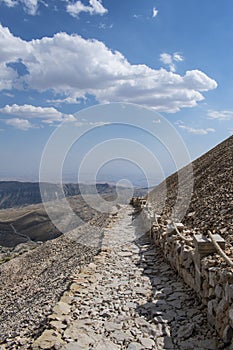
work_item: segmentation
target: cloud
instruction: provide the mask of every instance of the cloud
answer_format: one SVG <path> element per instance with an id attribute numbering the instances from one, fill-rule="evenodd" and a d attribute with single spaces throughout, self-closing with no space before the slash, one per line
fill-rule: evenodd
<path id="1" fill-rule="evenodd" d="M 17 5 L 22 5 L 25 11 L 26 12 L 31 15 L 35 15 L 37 11 L 38 7 L 38 0 L 0 0 L 0 4 L 3 3 L 7 6 L 9 7 L 13 7 Z"/>
<path id="2" fill-rule="evenodd" d="M 67 97 L 66 98 L 56 99 L 48 99 L 47 102 L 50 103 L 57 105 L 58 104 L 64 104 L 62 103 L 71 104 L 79 104 L 80 102 L 80 101 L 76 99 L 78 98 Z"/>
<path id="3" fill-rule="evenodd" d="M 167 53 L 164 53 L 160 54 L 160 61 L 165 64 L 168 64 L 169 65 L 173 62 L 172 55 L 171 55 Z"/>
<path id="4" fill-rule="evenodd" d="M 155 18 L 158 14 L 158 9 L 157 11 L 156 7 L 153 7 L 152 13 L 152 17 Z"/>
<path id="5" fill-rule="evenodd" d="M 25 128 L 30 123 L 24 123 L 29 119 L 40 119 L 42 123 L 49 124 L 60 122 L 74 121 L 77 119 L 72 115 L 68 114 L 64 114 L 60 112 L 53 107 L 38 107 L 30 105 L 21 105 L 13 104 L 12 106 L 8 105 L 0 109 L 0 113 L 4 116 L 13 116 L 19 118 L 10 119 L 4 122 L 10 125 L 20 128 L 18 126 L 19 120 L 23 120 L 22 124 Z M 22 117 L 24 119 L 18 119 Z"/>
<path id="6" fill-rule="evenodd" d="M 104 121 L 91 122 L 84 120 L 80 120 L 82 121 L 78 121 L 73 125 L 80 127 L 85 125 L 86 126 L 95 126 L 95 127 L 99 126 L 108 125 L 112 123 Z"/>
<path id="7" fill-rule="evenodd" d="M 183 56 L 176 52 L 172 54 L 164 53 L 160 54 L 160 60 L 163 64 L 168 65 L 171 72 L 175 72 L 176 70 L 175 62 L 182 62 L 184 60 Z"/>
<path id="8" fill-rule="evenodd" d="M 176 53 L 173 54 L 173 60 L 178 62 L 182 62 L 184 59 L 184 57 L 180 54 L 176 52 Z"/>
<path id="9" fill-rule="evenodd" d="M 11 89 L 25 86 L 29 89 L 33 89 L 40 92 L 49 91 L 71 100 L 84 99 L 91 95 L 100 103 L 113 102 L 126 102 L 135 103 L 155 109 L 159 111 L 175 112 L 184 107 L 193 107 L 204 98 L 201 92 L 217 88 L 217 82 L 198 70 L 187 71 L 183 76 L 162 68 L 157 70 L 143 64 L 132 64 L 118 51 L 112 51 L 101 41 L 90 39 L 85 39 L 78 35 L 70 35 L 66 33 L 58 33 L 51 37 L 45 37 L 27 42 L 12 35 L 8 29 L 0 26 L 0 65 L 1 79 L 0 88 Z M 10 67 L 7 67 L 7 63 L 16 61 L 20 60 L 29 74 L 22 76 L 17 76 L 17 72 Z"/>
<path id="10" fill-rule="evenodd" d="M 12 88 L 12 84 L 17 77 L 17 73 L 12 70 L 11 68 L 7 67 L 5 63 L 1 63 L 0 61 L 0 91 L 3 90 L 9 90 Z"/>
<path id="11" fill-rule="evenodd" d="M 187 71 L 184 78 L 186 87 L 191 87 L 196 90 L 203 91 L 208 91 L 208 90 L 216 88 L 216 83 L 213 79 L 210 83 L 209 77 L 204 73 L 198 70 L 194 70 L 190 71 Z M 208 89 L 207 87 L 208 84 Z"/>
<path id="12" fill-rule="evenodd" d="M 16 96 L 14 94 L 6 92 L 3 92 L 3 96 L 4 95 L 8 97 L 13 98 Z"/>
<path id="13" fill-rule="evenodd" d="M 0 0 L 0 5 L 2 3 L 9 7 L 14 7 L 17 3 L 17 1 L 15 0 Z"/>
<path id="14" fill-rule="evenodd" d="M 102 5 L 102 1 L 100 0 L 89 0 L 89 6 L 84 5 L 81 1 L 77 1 L 74 3 L 68 3 L 67 8 L 66 6 L 67 11 L 70 15 L 74 17 L 78 17 L 78 16 L 81 12 L 85 12 L 90 14 L 91 15 L 103 15 L 107 13 L 109 11 Z"/>
<path id="15" fill-rule="evenodd" d="M 98 27 L 100 29 L 106 30 L 107 29 L 112 29 L 113 27 L 113 23 L 109 25 L 107 25 L 104 23 L 100 23 Z"/>
<path id="16" fill-rule="evenodd" d="M 170 69 L 171 72 L 175 72 L 176 68 L 175 70 L 175 66 L 173 62 L 173 58 L 172 55 L 171 55 L 167 53 L 164 53 L 160 54 L 160 61 L 166 65 L 168 65 Z"/>
<path id="17" fill-rule="evenodd" d="M 215 129 L 211 128 L 204 128 L 206 129 L 200 128 L 195 128 L 185 125 L 182 121 L 178 121 L 174 124 L 177 124 L 179 128 L 180 128 L 187 131 L 188 133 L 198 135 L 207 135 L 207 134 L 215 132 Z"/>
<path id="18" fill-rule="evenodd" d="M 208 113 L 208 118 L 211 119 L 224 120 L 232 120 L 233 118 L 233 111 L 231 110 L 215 111 L 217 110 L 209 110 Z"/>
<path id="19" fill-rule="evenodd" d="M 134 13 L 133 18 L 136 18 L 137 19 L 142 17 L 142 15 L 135 14 Z"/>
<path id="20" fill-rule="evenodd" d="M 34 127 L 28 120 L 17 118 L 13 118 L 5 120 L 4 119 L 4 123 L 8 125 L 12 126 L 17 129 L 19 129 L 25 131 L 26 131 Z"/>

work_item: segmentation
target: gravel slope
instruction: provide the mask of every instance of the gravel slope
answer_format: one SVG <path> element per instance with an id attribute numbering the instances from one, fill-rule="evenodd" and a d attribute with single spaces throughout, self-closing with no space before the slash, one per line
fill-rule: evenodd
<path id="1" fill-rule="evenodd" d="M 101 235 L 102 229 L 109 221 L 108 216 L 103 214 L 91 221 L 93 228 L 93 233 L 98 233 L 95 247 L 82 244 L 82 240 L 75 239 L 78 235 L 84 237 L 84 242 L 88 233 L 91 238 L 90 225 L 85 225 L 81 226 L 75 230 L 76 235 L 72 232 L 64 235 L 54 240 L 45 242 L 37 248 L 9 261 L 0 266 L 0 344 L 6 342 L 13 345 L 16 338 L 34 337 L 42 331 L 46 322 L 46 318 L 61 295 L 67 288 L 70 282 L 70 276 L 75 272 L 79 271 L 81 266 L 91 261 L 94 255 L 98 253 L 101 240 Z"/>
<path id="2" fill-rule="evenodd" d="M 192 163 L 194 183 L 193 191 L 190 204 L 186 213 L 182 221 L 188 228 L 193 229 L 195 228 L 205 234 L 209 229 L 222 234 L 226 238 L 229 243 L 233 240 L 232 234 L 233 224 L 233 136 L 232 136 L 196 160 Z M 149 194 L 149 202 L 156 208 L 158 213 L 162 213 L 165 217 L 170 215 L 173 207 L 177 199 L 177 172 L 169 177 Z M 179 171 L 179 175 L 183 180 L 184 187 L 192 175 L 188 166 Z M 166 202 L 164 208 L 161 210 L 163 200 L 166 196 Z"/>

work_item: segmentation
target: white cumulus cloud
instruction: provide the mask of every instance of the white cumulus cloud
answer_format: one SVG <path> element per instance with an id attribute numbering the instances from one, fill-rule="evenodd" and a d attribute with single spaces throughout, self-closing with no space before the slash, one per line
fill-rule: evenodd
<path id="1" fill-rule="evenodd" d="M 210 110 L 209 109 L 208 114 L 209 119 L 224 120 L 233 120 L 233 111 L 231 110 L 215 111 L 217 110 Z"/>
<path id="2" fill-rule="evenodd" d="M 23 130 L 26 130 L 27 124 L 29 129 L 30 122 L 26 123 L 25 121 L 28 121 L 28 119 L 40 119 L 42 123 L 48 124 L 52 124 L 58 122 L 76 121 L 76 118 L 72 115 L 68 114 L 64 114 L 60 112 L 53 107 L 39 107 L 31 105 L 20 105 L 15 104 L 11 105 L 7 105 L 0 109 L 0 114 L 4 117 L 14 117 L 5 121 L 5 123 L 16 127 Z M 20 120 L 22 120 L 22 127 L 18 126 Z M 22 129 L 23 126 L 25 129 Z"/>
<path id="3" fill-rule="evenodd" d="M 66 8 L 67 8 L 67 12 L 74 17 L 77 17 L 81 12 L 85 12 L 90 14 L 91 15 L 103 15 L 107 13 L 109 11 L 102 5 L 102 1 L 100 0 L 89 0 L 89 6 L 84 5 L 81 1 L 77 1 L 74 3 L 69 2 Z"/>
<path id="4" fill-rule="evenodd" d="M 181 54 L 177 53 L 174 53 L 173 56 L 173 60 L 178 62 L 182 62 L 184 59 L 184 58 Z"/>
<path id="5" fill-rule="evenodd" d="M 160 60 L 162 63 L 170 65 L 173 61 L 172 55 L 167 53 L 162 53 L 160 56 Z"/>
<path id="6" fill-rule="evenodd" d="M 184 59 L 182 55 L 176 52 L 172 54 L 166 53 L 164 53 L 160 54 L 160 60 L 163 64 L 168 65 L 171 72 L 175 72 L 176 71 L 176 67 L 175 62 L 182 62 Z"/>
<path id="7" fill-rule="evenodd" d="M 180 128 L 187 131 L 188 133 L 198 135 L 207 135 L 207 134 L 215 132 L 215 129 L 213 128 L 196 128 L 189 126 L 185 125 L 182 121 L 177 121 L 176 123 L 178 126 Z"/>
<path id="8" fill-rule="evenodd" d="M 191 85 L 193 89 L 201 91 L 206 91 L 210 89 L 214 89 L 216 87 L 216 83 L 213 79 L 210 83 L 209 77 L 204 73 L 198 70 L 194 70 L 190 71 L 187 71 L 184 78 L 186 86 L 191 88 Z M 207 87 L 208 84 L 208 89 Z"/>
<path id="9" fill-rule="evenodd" d="M 7 28 L 0 27 L 0 63 L 3 77 L 1 81 L 2 87 L 15 88 L 23 84 L 40 92 L 51 91 L 71 101 L 79 100 L 89 95 L 94 96 L 98 102 L 128 102 L 135 103 L 161 111 L 175 112 L 184 107 L 193 107 L 204 98 L 201 92 L 217 88 L 217 83 L 203 72 L 196 70 L 187 71 L 183 76 L 162 68 L 155 70 L 144 64 L 132 64 L 118 51 L 112 51 L 103 42 L 92 39 L 85 39 L 78 35 L 70 35 L 66 33 L 58 33 L 51 37 L 46 37 L 30 41 L 25 41 L 12 35 Z M 17 78 L 15 70 L 7 66 L 7 63 L 21 60 L 29 74 Z"/>
<path id="10" fill-rule="evenodd" d="M 25 11 L 26 12 L 31 15 L 35 15 L 37 11 L 38 7 L 38 0 L 0 0 L 0 3 L 4 3 L 5 5 L 9 7 L 13 7 L 17 5 L 22 5 Z"/>
<path id="11" fill-rule="evenodd" d="M 26 131 L 34 127 L 29 121 L 25 119 L 16 118 L 12 118 L 10 119 L 4 120 L 4 123 L 8 125 L 12 126 L 17 129 L 19 129 L 25 131 Z"/>

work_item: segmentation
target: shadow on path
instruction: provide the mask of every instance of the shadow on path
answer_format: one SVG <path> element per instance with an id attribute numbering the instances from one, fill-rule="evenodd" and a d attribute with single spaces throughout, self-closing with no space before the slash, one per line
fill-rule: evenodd
<path id="1" fill-rule="evenodd" d="M 136 266 L 141 270 L 145 280 L 149 278 L 152 289 L 151 294 L 148 298 L 148 302 L 142 305 L 138 305 L 137 310 L 138 314 L 151 324 L 151 335 L 155 336 L 158 349 L 173 350 L 171 349 L 190 350 L 218 350 L 223 349 L 217 343 L 217 337 L 214 331 L 207 323 L 206 308 L 202 305 L 195 292 L 190 289 L 170 266 L 166 263 L 159 247 L 155 247 L 146 233 L 142 237 L 137 231 L 138 238 L 135 242 L 140 251 L 140 259 Z M 136 227 L 140 227 L 137 216 L 133 216 L 133 224 L 137 232 Z"/>

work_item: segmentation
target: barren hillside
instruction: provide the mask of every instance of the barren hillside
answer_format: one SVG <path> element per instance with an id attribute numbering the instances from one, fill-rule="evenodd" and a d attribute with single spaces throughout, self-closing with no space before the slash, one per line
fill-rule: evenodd
<path id="1" fill-rule="evenodd" d="M 54 226 L 44 208 L 43 204 L 36 204 L 19 208 L 15 208 L 0 210 L 0 246 L 14 247 L 18 244 L 27 242 L 28 238 L 34 241 L 46 241 L 50 239 L 53 239 L 61 235 L 61 232 Z M 80 224 L 82 221 L 86 222 L 98 215 L 97 211 L 89 206 L 80 195 L 68 197 L 68 200 L 72 209 L 77 216 L 76 224 L 80 217 Z M 65 213 L 61 212 L 59 219 L 61 222 L 65 217 Z M 15 234 L 12 228 L 12 224 L 20 235 Z M 67 231 L 75 228 L 68 225 L 67 227 Z"/>
<path id="2" fill-rule="evenodd" d="M 70 276 L 80 269 L 84 265 L 92 260 L 93 256 L 98 252 L 101 244 L 102 234 L 102 230 L 108 223 L 108 215 L 104 214 L 99 214 L 87 224 L 79 227 L 75 230 L 63 235 L 56 239 L 44 243 L 35 249 L 27 252 L 5 263 L 0 265 L 0 344 L 8 339 L 7 343 L 10 347 L 11 340 L 15 339 L 19 336 L 23 338 L 36 336 L 44 327 L 47 317 L 56 301 L 68 286 L 70 282 Z M 87 243 L 89 238 L 93 245 Z"/>
<path id="3" fill-rule="evenodd" d="M 233 225 L 233 135 L 226 140 L 196 160 L 192 163 L 194 184 L 193 191 L 190 204 L 182 222 L 190 228 L 196 228 L 205 233 L 208 228 L 222 234 L 229 239 L 229 234 L 232 233 Z M 150 193 L 148 197 L 154 207 L 159 209 L 164 197 L 167 195 L 166 203 L 161 213 L 168 218 L 177 199 L 177 172 L 169 177 L 161 184 L 152 191 Z M 185 189 L 185 184 L 192 175 L 187 167 L 180 170 L 180 175 L 183 180 Z"/>

